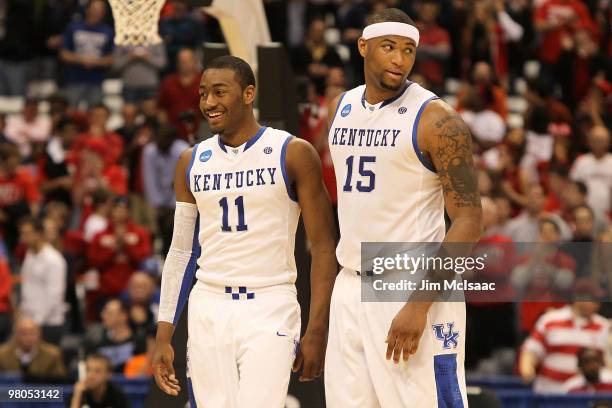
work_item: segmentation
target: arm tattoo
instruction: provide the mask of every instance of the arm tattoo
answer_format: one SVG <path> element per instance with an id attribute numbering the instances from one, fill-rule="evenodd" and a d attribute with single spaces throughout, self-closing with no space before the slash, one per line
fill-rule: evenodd
<path id="1" fill-rule="evenodd" d="M 456 207 L 480 207 L 480 200 L 476 177 L 474 173 L 470 132 L 465 124 L 457 114 L 446 116 L 435 123 L 437 149 L 432 154 L 437 160 L 438 173 L 444 194 L 452 193 Z"/>

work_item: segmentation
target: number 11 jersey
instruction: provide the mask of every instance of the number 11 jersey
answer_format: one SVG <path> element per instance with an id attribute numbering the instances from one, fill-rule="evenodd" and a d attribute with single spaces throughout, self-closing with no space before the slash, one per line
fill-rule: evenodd
<path id="1" fill-rule="evenodd" d="M 196 275 L 198 280 L 215 285 L 259 287 L 295 282 L 296 272 L 294 253 L 295 234 L 300 213 L 300 208 L 289 180 L 285 164 L 286 148 L 292 137 L 285 131 L 263 127 L 243 145 L 237 147 L 225 146 L 218 134 L 194 146 L 190 163 L 186 174 L 188 187 L 195 198 L 199 214 L 194 245 L 200 244 L 201 248 Z"/>

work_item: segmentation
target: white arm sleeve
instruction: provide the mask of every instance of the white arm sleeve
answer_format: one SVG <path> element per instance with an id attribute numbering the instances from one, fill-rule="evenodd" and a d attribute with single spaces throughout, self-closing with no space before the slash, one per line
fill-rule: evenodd
<path id="1" fill-rule="evenodd" d="M 503 11 L 498 13 L 499 22 L 501 26 L 504 33 L 509 41 L 518 41 L 522 38 L 524 30 L 522 26 L 514 21 L 506 11 Z"/>
<path id="2" fill-rule="evenodd" d="M 191 288 L 196 269 L 196 262 L 199 255 L 199 242 L 197 237 L 198 229 L 198 210 L 196 204 L 181 202 L 176 202 L 172 242 L 163 267 L 161 285 L 161 291 L 159 308 L 158 321 L 177 323 Z"/>

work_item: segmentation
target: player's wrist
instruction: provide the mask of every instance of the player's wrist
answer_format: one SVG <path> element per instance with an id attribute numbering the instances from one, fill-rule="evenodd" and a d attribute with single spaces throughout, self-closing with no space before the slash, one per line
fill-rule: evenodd
<path id="1" fill-rule="evenodd" d="M 425 313 L 427 313 L 433 303 L 432 301 L 416 300 L 411 300 L 406 303 L 404 307 L 408 307 L 412 309 L 412 310 L 416 310 Z"/>
<path id="2" fill-rule="evenodd" d="M 325 337 L 327 334 L 328 328 L 327 324 L 323 325 L 324 324 L 318 324 L 313 326 L 309 325 L 305 333 L 305 336 L 321 337 Z"/>

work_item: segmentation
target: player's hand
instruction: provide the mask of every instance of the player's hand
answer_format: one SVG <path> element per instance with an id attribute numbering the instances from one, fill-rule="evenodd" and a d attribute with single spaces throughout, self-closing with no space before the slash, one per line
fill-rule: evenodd
<path id="1" fill-rule="evenodd" d="M 152 364 L 155 380 L 159 388 L 168 395 L 177 396 L 180 390 L 179 383 L 175 376 L 175 372 L 173 367 L 174 353 L 172 346 L 169 344 L 163 344 L 161 345 L 156 345 L 156 349 L 154 355 Z"/>
<path id="2" fill-rule="evenodd" d="M 429 307 L 429 303 L 415 302 L 407 302 L 396 315 L 391 324 L 386 341 L 387 345 L 386 359 L 389 360 L 392 356 L 395 363 L 399 363 L 401 355 L 406 362 L 410 355 L 416 353 L 420 339 L 423 333 L 426 324 Z"/>
<path id="3" fill-rule="evenodd" d="M 321 376 L 323 370 L 326 345 L 326 335 L 323 333 L 319 334 L 311 333 L 307 331 L 301 340 L 300 347 L 293 366 L 293 372 L 297 372 L 302 366 L 302 373 L 299 378 L 299 381 L 310 381 Z"/>

